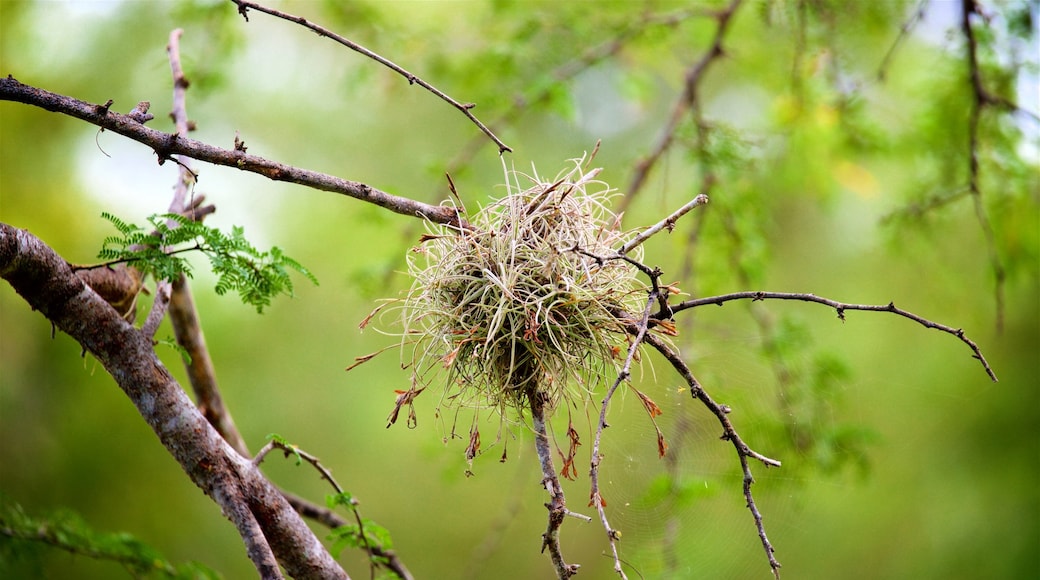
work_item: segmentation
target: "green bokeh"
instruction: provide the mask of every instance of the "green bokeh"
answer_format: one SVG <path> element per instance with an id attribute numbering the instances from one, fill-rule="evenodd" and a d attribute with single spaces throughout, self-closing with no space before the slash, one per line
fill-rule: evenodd
<path id="1" fill-rule="evenodd" d="M 740 302 L 688 313 L 680 343 L 694 371 L 716 399 L 733 407 L 732 419 L 750 446 L 785 463 L 778 471 L 755 466 L 757 499 L 786 578 L 1020 578 L 1033 574 L 1040 540 L 1040 348 L 1037 143 L 989 111 L 984 118 L 982 185 L 1007 275 L 1004 331 L 998 332 L 986 242 L 967 195 L 921 218 L 880 222 L 883 216 L 931 195 L 953 193 L 967 183 L 965 78 L 961 45 L 910 38 L 896 53 L 883 84 L 873 75 L 912 6 L 895 3 L 812 2 L 802 53 L 797 53 L 798 2 L 743 5 L 700 94 L 705 117 L 715 125 L 707 155 L 695 151 L 697 134 L 688 126 L 625 218 L 628 226 L 653 223 L 694 195 L 706 170 L 718 177 L 711 204 L 646 244 L 647 262 L 661 268 L 685 290 L 703 295 L 743 290 L 810 292 L 848 302 L 896 305 L 968 332 L 1002 380 L 994 385 L 958 339 L 888 314 L 848 312 L 844 324 L 823 306 L 785 301 L 754 305 L 782 333 L 785 363 L 800 373 L 783 413 L 771 360 L 761 354 L 762 330 Z M 320 287 L 298 278 L 295 299 L 278 298 L 261 316 L 229 295 L 215 296 L 213 277 L 199 271 L 192 286 L 224 396 L 245 439 L 255 451 L 275 432 L 321 458 L 369 517 L 391 530 L 398 553 L 418 578 L 543 578 L 552 572 L 540 552 L 545 499 L 529 434 L 516 428 L 474 462 L 475 477 L 465 478 L 464 439 L 451 440 L 453 412 L 436 419 L 437 393 L 418 398 L 419 428 L 384 428 L 397 390 L 409 386 L 395 350 L 346 374 L 353 360 L 396 340 L 357 325 L 383 297 L 394 297 L 409 284 L 399 272 L 422 224 L 353 200 L 203 165 L 197 190 L 218 206 L 212 226 L 242 225 L 257 247 L 277 245 L 316 274 Z M 190 117 L 198 123 L 196 138 L 230 148 L 237 130 L 251 153 L 371 184 L 392 193 L 436 203 L 448 197 L 443 172 L 478 130 L 449 106 L 374 63 L 301 29 L 254 13 L 246 24 L 226 2 L 25 3 L 0 1 L 0 74 L 126 112 L 142 99 L 152 101 L 155 128 L 171 131 L 167 34 L 182 26 Z M 69 507 L 98 530 L 130 532 L 176 562 L 198 560 L 233 579 L 255 575 L 235 529 L 183 474 L 102 368 L 4 285 L 0 301 L 0 491 L 34 514 Z M 675 464 L 657 458 L 653 431 L 634 393 L 614 401 L 602 474 L 611 522 L 622 531 L 621 555 L 646 577 L 768 578 L 768 568 L 742 497 L 736 458 L 710 415 L 690 400 L 664 362 L 649 354 L 635 385 L 660 405 Z M 384 53 L 461 100 L 479 103 L 474 112 L 487 122 L 552 81 L 551 71 L 638 20 L 642 3 L 350 3 L 284 4 Z M 112 229 L 99 216 L 104 210 L 136 223 L 165 210 L 177 169 L 135 144 L 72 119 L 0 101 L 0 221 L 31 230 L 73 263 L 90 262 Z M 696 18 L 637 36 L 617 60 L 559 88 L 498 134 L 516 150 L 506 162 L 552 175 L 601 139 L 601 178 L 623 190 L 638 158 L 651 149 L 672 106 L 684 69 L 701 56 L 714 29 L 710 20 Z M 122 574 L 119 566 L 47 551 L 0 563 L 2 577 L 108 578 Z M 586 578 L 613 578 L 602 528 L 573 520 L 563 527 L 564 552 Z M 486 144 L 454 178 L 465 204 L 475 206 L 504 192 L 494 145 Z M 272 455 L 263 467 L 276 483 L 321 503 L 329 490 L 313 471 Z M 584 442 L 578 480 L 565 485 L 571 510 L 587 512 L 591 411 L 572 415 Z M 786 439 L 789 423 L 829 440 L 832 446 L 796 447 Z M 850 76 L 856 97 L 843 102 L 826 67 L 834 61 Z M 364 559 L 349 550 L 339 559 L 354 577 L 368 576 Z M 159 355 L 183 383 L 178 353 L 160 346 Z M 862 445 L 869 465 L 826 462 L 853 455 Z M 486 448 L 495 438 L 498 422 L 480 422 Z M 677 546 L 674 566 L 660 555 L 670 541 Z M 687 240 L 698 222 L 704 230 L 695 248 Z M 595 103 L 607 108 L 609 123 L 593 114 Z M 455 431 L 465 436 L 470 418 L 462 415 Z"/>

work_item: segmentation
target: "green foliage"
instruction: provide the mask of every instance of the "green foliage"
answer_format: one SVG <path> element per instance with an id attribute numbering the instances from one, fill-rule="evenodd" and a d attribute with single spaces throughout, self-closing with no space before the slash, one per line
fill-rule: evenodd
<path id="1" fill-rule="evenodd" d="M 141 226 L 128 223 L 109 213 L 103 212 L 102 217 L 112 223 L 121 235 L 106 237 L 97 258 L 113 263 L 127 263 L 160 280 L 174 280 L 181 274 L 192 276 L 190 263 L 179 254 L 191 251 L 199 251 L 208 257 L 213 271 L 219 277 L 214 291 L 220 296 L 232 290 L 237 292 L 244 303 L 255 307 L 258 313 L 270 304 L 272 297 L 280 294 L 293 295 L 293 284 L 288 270 L 297 271 L 316 285 L 317 280 L 312 273 L 277 247 L 261 252 L 245 239 L 243 227 L 233 227 L 230 235 L 197 221 L 175 214 L 152 215 L 147 218 L 152 228 L 150 232 Z"/>
<path id="2" fill-rule="evenodd" d="M 334 543 L 331 549 L 332 553 L 340 553 L 344 548 L 362 549 L 366 547 L 373 548 L 378 548 L 384 551 L 392 549 L 393 543 L 389 531 L 368 518 L 363 518 L 360 528 L 357 524 L 350 524 L 333 529 L 327 538 Z M 378 556 L 372 555 L 375 560 Z"/>
<path id="3" fill-rule="evenodd" d="M 767 337 L 763 349 L 774 365 L 783 424 L 779 428 L 785 434 L 774 437 L 777 442 L 786 442 L 790 448 L 808 459 L 808 465 L 828 474 L 834 474 L 850 466 L 856 467 L 861 475 L 868 474 L 870 467 L 869 447 L 879 441 L 876 432 L 865 426 L 835 418 L 843 416 L 845 386 L 852 380 L 846 357 L 818 350 L 805 323 L 793 317 L 786 316 L 781 318 L 771 336 Z"/>
<path id="4" fill-rule="evenodd" d="M 714 398 L 733 407 L 731 418 L 752 448 L 785 461 L 780 471 L 754 468 L 756 494 L 787 577 L 842 577 L 863 554 L 884 554 L 880 575 L 891 577 L 1024 577 L 1033 572 L 1038 526 L 1035 358 L 1039 251 L 1036 123 L 1026 114 L 986 105 L 978 126 L 981 206 L 991 220 L 996 254 L 1008 273 L 1006 333 L 992 334 L 991 270 L 968 186 L 971 88 L 957 2 L 789 0 L 741 3 L 674 142 L 625 216 L 625 225 L 651 223 L 695 193 L 711 175 L 710 204 L 648 244 L 649 260 L 694 296 L 757 289 L 816 292 L 837 299 L 896 304 L 966 330 L 992 360 L 1003 382 L 991 388 L 957 344 L 883 314 L 855 315 L 840 327 L 830 312 L 775 302 L 682 312 L 682 350 Z M 448 159 L 460 158 L 464 168 L 450 171 L 470 209 L 487 202 L 500 178 L 495 148 L 448 106 L 358 55 L 253 11 L 247 24 L 226 0 L 172 3 L 89 3 L 91 10 L 68 10 L 55 3 L 7 3 L 0 22 L 4 61 L 16 77 L 87 100 L 114 98 L 123 110 L 150 96 L 161 129 L 170 74 L 160 47 L 171 27 L 185 27 L 182 55 L 192 82 L 187 104 L 204 140 L 218 144 L 220 127 L 239 127 L 258 153 L 429 201 L 446 200 L 441 174 Z M 387 56 L 474 108 L 513 148 L 517 167 L 572 156 L 601 138 L 582 127 L 581 74 L 607 66 L 625 103 L 628 129 L 604 138 L 599 157 L 605 179 L 622 187 L 658 140 L 687 74 L 703 55 L 716 28 L 711 13 L 730 2 L 419 4 L 331 1 L 284 5 Z M 403 558 L 421 550 L 429 570 L 455 570 L 494 521 L 501 498 L 520 495 L 504 469 L 490 469 L 466 489 L 466 502 L 430 502 L 459 492 L 430 474 L 431 453 L 414 457 L 415 441 L 362 419 L 385 415 L 392 389 L 408 387 L 396 360 L 380 360 L 355 382 L 384 388 L 308 388 L 337 381 L 326 363 L 373 350 L 371 333 L 358 340 L 341 321 L 362 318 L 367 296 L 394 294 L 401 264 L 376 263 L 372 252 L 344 252 L 367 243 L 412 245 L 417 234 L 405 219 L 341 199 L 315 193 L 294 198 L 292 216 L 307 229 L 300 244 L 347 275 L 288 326 L 274 314 L 247 331 L 209 315 L 206 330 L 225 384 L 250 386 L 247 425 L 278 421 L 341 444 L 358 465 L 399 456 L 397 471 L 362 470 L 379 493 L 365 492 L 390 517 L 411 522 L 394 535 Z M 12 320 L 0 359 L 0 436 L 15 443 L 0 450 L 0 484 L 45 503 L 65 481 L 76 481 L 77 499 L 94 511 L 111 507 L 95 489 L 116 489 L 151 502 L 153 469 L 126 470 L 120 457 L 95 454 L 97 438 L 136 421 L 99 394 L 40 398 L 58 386 L 81 387 L 81 361 L 66 361 L 57 341 Z M 83 126 L 30 108 L 5 103 L 0 160 L 4 221 L 29 228 L 64 253 L 95 233 L 79 213 L 97 213 L 83 166 L 102 167 L 105 160 L 68 142 Z M 663 504 L 671 492 L 690 501 L 674 511 L 686 540 L 674 573 L 645 577 L 753 577 L 763 567 L 736 484 L 714 497 L 694 496 L 698 482 L 734 470 L 731 449 L 723 462 L 687 461 L 675 476 L 639 471 L 639 491 Z M 985 90 L 1036 110 L 1019 72 L 1037 71 L 1035 1 L 979 0 L 986 18 L 974 18 Z M 181 524 L 182 504 L 171 499 L 149 511 L 112 507 L 113 518 L 159 520 L 234 578 L 255 574 L 233 533 L 215 541 L 220 515 L 208 525 Z M 501 566 L 503 578 L 542 577 L 545 562 L 525 552 L 530 528 L 544 525 L 544 511 L 525 510 L 502 543 L 517 566 Z M 659 362 L 639 386 L 657 399 L 673 380 Z M 456 549 L 430 550 L 429 538 L 458 518 Z M 642 18 L 688 9 L 692 16 L 674 25 L 642 26 Z M 609 478 L 630 452 L 615 440 L 602 466 Z M 618 39 L 617 54 L 594 66 L 582 56 Z M 835 324 L 798 328 L 776 318 L 797 308 L 804 319 Z M 227 30 L 249 39 L 249 51 L 224 51 Z M 607 433 L 636 433 L 643 425 L 622 415 Z M 874 464 L 869 485 L 847 484 L 868 458 Z M 608 577 L 610 565 L 584 560 L 582 576 Z M 901 27 L 920 6 L 928 15 L 897 43 Z M 140 436 L 119 445 L 129 453 L 155 453 Z M 793 372 L 781 400 L 776 361 Z M 423 478 L 423 494 L 400 493 L 398 484 Z M 778 481 L 800 481 L 799 493 L 776 495 Z M 622 557 L 637 562 L 627 521 Z M 611 489 L 611 518 L 629 489 Z M 293 406 L 279 402 L 287 384 L 308 385 L 292 391 Z M 226 172 L 245 191 L 257 178 Z M 702 447 L 707 454 L 721 446 L 713 429 Z M 864 176 L 874 187 L 850 188 L 848 177 Z M 8 293 L 0 292 L 5 315 L 17 316 Z M 787 499 L 802 504 L 798 514 L 783 511 Z M 761 349 L 763 338 L 779 341 L 772 354 Z M 472 158 L 458 144 L 479 143 Z M 899 216 L 878 229 L 879 215 Z M 883 77 L 877 71 L 893 46 Z M 255 42 L 257 32 L 278 42 Z"/>
<path id="5" fill-rule="evenodd" d="M 344 548 L 363 549 L 368 551 L 370 559 L 374 564 L 382 566 L 388 563 L 386 557 L 379 554 L 388 552 L 393 549 L 393 542 L 389 530 L 370 519 L 359 517 L 357 510 L 358 502 L 349 491 L 326 496 L 326 503 L 330 509 L 342 506 L 350 510 L 360 523 L 349 524 L 331 530 L 328 539 L 333 542 L 332 553 L 340 553 Z"/>
<path id="6" fill-rule="evenodd" d="M 279 446 L 279 448 L 283 449 L 287 455 L 291 452 L 295 457 L 297 466 L 301 465 L 303 461 L 303 458 L 300 453 L 298 446 L 289 442 L 288 440 L 277 434 L 273 433 L 268 435 L 266 439 Z"/>
<path id="7" fill-rule="evenodd" d="M 4 569 L 4 562 L 27 559 L 38 556 L 48 549 L 62 550 L 71 554 L 97 560 L 114 562 L 125 568 L 129 575 L 136 578 L 157 578 L 187 580 L 218 579 L 220 575 L 201 564 L 194 562 L 176 565 L 168 561 L 157 550 L 126 533 L 109 533 L 99 532 L 89 527 L 78 515 L 68 511 L 57 511 L 42 517 L 28 515 L 20 505 L 0 493 L 0 576 Z"/>
<path id="8" fill-rule="evenodd" d="M 192 360 L 189 352 L 184 347 L 177 343 L 176 339 L 172 337 L 166 337 L 165 339 L 159 340 L 155 344 L 166 346 L 176 351 L 180 356 L 186 365 L 190 365 Z"/>
<path id="9" fill-rule="evenodd" d="M 709 486 L 705 480 L 691 477 L 684 477 L 669 473 L 663 473 L 655 477 L 648 482 L 643 496 L 639 498 L 637 506 L 643 509 L 649 509 L 662 504 L 673 510 L 686 509 L 700 499 L 716 495 L 720 486 L 715 484 Z"/>

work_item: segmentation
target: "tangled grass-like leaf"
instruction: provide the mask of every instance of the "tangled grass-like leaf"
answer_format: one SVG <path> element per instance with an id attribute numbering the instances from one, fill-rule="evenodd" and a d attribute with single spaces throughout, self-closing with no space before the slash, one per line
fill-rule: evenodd
<path id="1" fill-rule="evenodd" d="M 609 373 L 614 373 L 628 346 L 627 334 L 612 312 L 640 310 L 646 288 L 636 280 L 637 269 L 617 257 L 617 250 L 635 234 L 620 230 L 620 219 L 606 207 L 614 190 L 594 179 L 599 170 L 586 171 L 582 158 L 554 181 L 513 173 L 514 185 L 507 185 L 507 195 L 484 208 L 470 218 L 471 230 L 432 225 L 407 262 L 414 282 L 403 306 L 404 341 L 412 346 L 410 363 L 415 386 L 426 387 L 436 380 L 438 367 L 447 369 L 447 385 L 443 400 L 451 407 L 513 409 L 520 415 L 532 396 L 538 396 L 551 410 L 565 404 L 584 404 L 595 385 Z M 518 179 L 530 179 L 532 186 L 521 190 Z M 638 250 L 629 257 L 639 260 Z"/>

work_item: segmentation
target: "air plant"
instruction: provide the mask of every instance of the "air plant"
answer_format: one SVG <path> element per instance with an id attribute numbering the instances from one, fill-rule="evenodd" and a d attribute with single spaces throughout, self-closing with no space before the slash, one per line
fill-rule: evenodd
<path id="1" fill-rule="evenodd" d="M 518 420 L 533 403 L 545 410 L 545 420 L 560 406 L 584 406 L 595 386 L 615 377 L 631 342 L 624 323 L 616 313 L 642 311 L 647 287 L 637 279 L 641 248 L 633 248 L 625 261 L 617 251 L 637 235 L 620 229 L 620 218 L 606 207 L 615 191 L 596 179 L 599 169 L 589 169 L 584 157 L 553 180 L 507 171 L 506 194 L 469 217 L 464 228 L 431 224 L 409 256 L 408 269 L 414 283 L 399 305 L 404 363 L 412 371 L 412 388 L 400 392 L 389 423 L 394 423 L 401 408 L 433 383 L 446 380 L 441 402 L 444 406 L 497 411 L 504 420 Z M 522 178 L 531 184 L 522 188 Z"/>

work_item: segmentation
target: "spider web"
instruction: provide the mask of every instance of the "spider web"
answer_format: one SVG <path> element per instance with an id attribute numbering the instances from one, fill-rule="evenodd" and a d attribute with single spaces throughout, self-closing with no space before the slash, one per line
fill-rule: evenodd
<path id="1" fill-rule="evenodd" d="M 622 533 L 619 551 L 629 577 L 709 577 L 750 578 L 768 577 L 768 562 L 742 492 L 742 471 L 732 443 L 720 440 L 722 429 L 714 416 L 690 396 L 685 384 L 668 369 L 658 369 L 657 382 L 649 371 L 638 388 L 653 399 L 664 412 L 657 420 L 669 446 L 665 458 L 658 458 L 655 432 L 637 396 L 620 393 L 612 404 L 609 429 L 604 432 L 600 482 L 611 526 Z M 776 394 L 767 363 L 749 351 L 758 337 L 748 336 L 713 345 L 710 352 L 702 353 L 694 370 L 716 400 L 733 405 L 732 420 L 740 436 L 755 450 L 786 462 L 796 458 L 777 456 L 774 450 L 795 454 L 789 445 L 775 445 L 780 423 L 775 406 Z M 813 479 L 823 476 L 785 467 L 777 470 L 752 461 L 751 469 L 756 481 L 752 491 L 779 559 L 783 563 L 783 551 L 775 539 L 798 525 L 798 509 L 807 499 L 799 491 L 806 477 Z M 697 365 L 715 370 L 698 373 Z"/>

